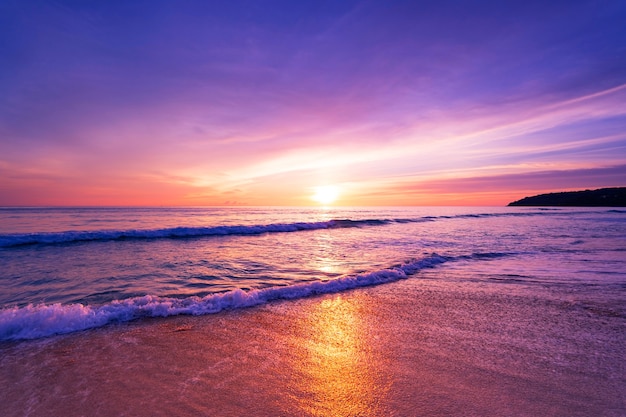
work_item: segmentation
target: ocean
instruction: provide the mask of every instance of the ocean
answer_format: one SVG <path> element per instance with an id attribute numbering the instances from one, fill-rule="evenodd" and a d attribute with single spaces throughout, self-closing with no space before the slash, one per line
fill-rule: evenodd
<path id="1" fill-rule="evenodd" d="M 188 208 L 0 208 L 0 381 L 8 388 L 0 395 L 1 415 L 160 415 L 251 415 L 461 415 L 501 415 L 526 415 L 534 411 L 546 415 L 624 415 L 626 318 L 626 209 L 616 208 L 450 207 L 388 208 L 277 208 L 255 207 L 221 208 L 192 207 Z M 121 371 L 139 366 L 133 390 L 147 386 L 126 399 L 129 388 L 109 388 L 109 397 L 101 397 L 106 381 L 134 379 Z M 303 367 L 303 358 L 290 356 L 310 345 L 332 355 Z M 506 386 L 503 377 L 515 379 L 516 395 L 506 407 L 494 393 Z M 327 340 L 315 339 L 315 327 L 333 318 L 342 318 Z M 325 365 L 350 353 L 359 360 L 324 370 Z M 432 373 L 406 375 L 416 357 Z M 484 401 L 471 392 L 460 398 L 470 374 Z M 382 385 L 362 393 L 366 378 L 379 379 Z M 435 375 L 448 375 L 419 389 L 414 385 Z M 369 322 L 366 333 L 353 334 L 365 316 Z M 161 395 L 179 398 L 171 403 L 156 405 Z M 170 340 L 174 335 L 191 338 L 180 345 Z M 543 397 L 549 384 L 558 384 L 551 397 Z M 93 381 L 104 367 L 113 373 Z M 300 366 L 287 373 L 284 361 Z M 227 361 L 227 373 L 218 370 Z M 239 361 L 230 361 L 237 350 Z"/>

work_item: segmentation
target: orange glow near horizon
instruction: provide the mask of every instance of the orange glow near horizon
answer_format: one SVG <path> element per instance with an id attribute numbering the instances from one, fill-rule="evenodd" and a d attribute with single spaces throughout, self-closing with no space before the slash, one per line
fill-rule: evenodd
<path id="1" fill-rule="evenodd" d="M 113 183 L 108 187 L 68 186 L 63 184 L 33 183 L 27 188 L 0 188 L 0 201 L 0 206 L 200 206 L 306 206 L 329 207 L 369 206 L 502 206 L 527 196 L 558 191 L 573 191 L 596 188 L 593 176 L 588 181 L 583 177 L 574 188 L 562 181 L 542 186 L 539 180 L 528 180 L 528 186 L 512 184 L 511 189 L 507 189 L 507 184 L 515 182 L 505 176 L 499 182 L 482 186 L 480 181 L 476 184 L 468 184 L 468 180 L 451 180 L 436 184 L 430 183 L 393 183 L 382 185 L 373 182 L 369 189 L 363 184 L 340 197 L 332 192 L 312 195 L 292 193 L 290 186 L 285 188 L 277 186 L 270 190 L 265 187 L 252 187 L 246 191 L 226 192 L 180 185 L 146 181 L 119 185 Z M 605 186 L 624 186 L 618 183 L 610 183 Z"/>

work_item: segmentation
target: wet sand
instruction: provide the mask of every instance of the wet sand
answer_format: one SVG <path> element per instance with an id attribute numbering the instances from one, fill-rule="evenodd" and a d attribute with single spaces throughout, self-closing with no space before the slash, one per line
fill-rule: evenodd
<path id="1" fill-rule="evenodd" d="M 591 309 L 522 287 L 511 290 L 512 286 L 411 279 L 395 283 L 299 300 L 275 302 L 264 306 L 206 316 L 145 320 L 41 340 L 0 344 L 0 416 L 248 416 L 626 416 L 626 377 L 625 366 L 626 318 L 609 310 Z"/>

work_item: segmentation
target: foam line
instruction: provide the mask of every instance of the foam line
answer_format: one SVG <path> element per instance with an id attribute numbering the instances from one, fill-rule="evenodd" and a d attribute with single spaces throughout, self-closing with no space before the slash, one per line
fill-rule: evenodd
<path id="1" fill-rule="evenodd" d="M 137 239 L 141 240 L 156 239 L 168 239 L 202 237 L 236 235 L 242 236 L 249 235 L 258 235 L 268 233 L 282 233 L 324 229 L 335 229 L 380 226 L 392 224 L 416 223 L 450 219 L 475 219 L 494 217 L 516 217 L 561 215 L 560 211 L 540 211 L 465 214 L 455 215 L 428 216 L 413 218 L 383 219 L 365 219 L 359 220 L 341 219 L 319 222 L 302 222 L 279 224 L 251 225 L 227 225 L 208 227 L 179 227 L 145 230 L 141 229 L 119 230 L 73 231 L 40 233 L 0 234 L 0 248 L 8 248 L 29 245 L 48 245 L 87 242 L 117 240 L 126 240 Z M 610 210 L 606 213 L 623 213 L 619 210 Z M 576 212 L 581 215 L 587 212 Z"/>
<path id="2" fill-rule="evenodd" d="M 357 220 L 342 219 L 320 222 L 303 222 L 283 224 L 248 225 L 202 227 L 179 227 L 149 230 L 110 230 L 88 231 L 73 231 L 42 233 L 12 234 L 0 235 L 0 247 L 9 247 L 40 244 L 58 244 L 80 242 L 115 240 L 136 239 L 150 239 L 218 236 L 235 235 L 257 235 L 267 233 L 280 233 L 310 230 L 345 228 L 382 225 L 392 222 L 392 220 L 375 219 L 371 220 Z"/>
<path id="3" fill-rule="evenodd" d="M 15 307 L 0 310 L 0 341 L 31 339 L 95 328 L 116 322 L 125 322 L 144 317 L 162 317 L 178 315 L 201 315 L 217 313 L 223 310 L 250 307 L 281 299 L 298 299 L 320 294 L 334 293 L 356 288 L 387 283 L 403 279 L 425 268 L 433 267 L 450 259 L 434 254 L 428 257 L 374 272 L 342 277 L 334 280 L 309 282 L 280 287 L 273 287 L 249 291 L 237 290 L 200 297 L 172 298 L 149 295 L 114 301 L 102 306 L 93 306 L 77 304 L 28 305 L 24 307 Z"/>

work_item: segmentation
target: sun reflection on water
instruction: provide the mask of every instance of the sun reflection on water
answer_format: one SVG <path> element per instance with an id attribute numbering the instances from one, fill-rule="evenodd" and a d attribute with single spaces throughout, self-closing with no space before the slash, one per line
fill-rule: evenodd
<path id="1" fill-rule="evenodd" d="M 301 407 L 307 414 L 315 416 L 363 416 L 380 415 L 379 402 L 388 389 L 379 372 L 380 367 L 372 346 L 374 342 L 359 312 L 360 304 L 353 297 L 347 302 L 340 295 L 314 304 L 300 324 L 307 337 L 299 342 L 294 367 L 300 377 L 297 388 L 305 394 L 301 401 Z"/>
<path id="2" fill-rule="evenodd" d="M 332 231 L 321 231 L 315 235 L 316 250 L 315 255 L 311 258 L 310 265 L 314 270 L 318 270 L 328 275 L 340 274 L 339 261 L 335 253 L 334 242 Z"/>

